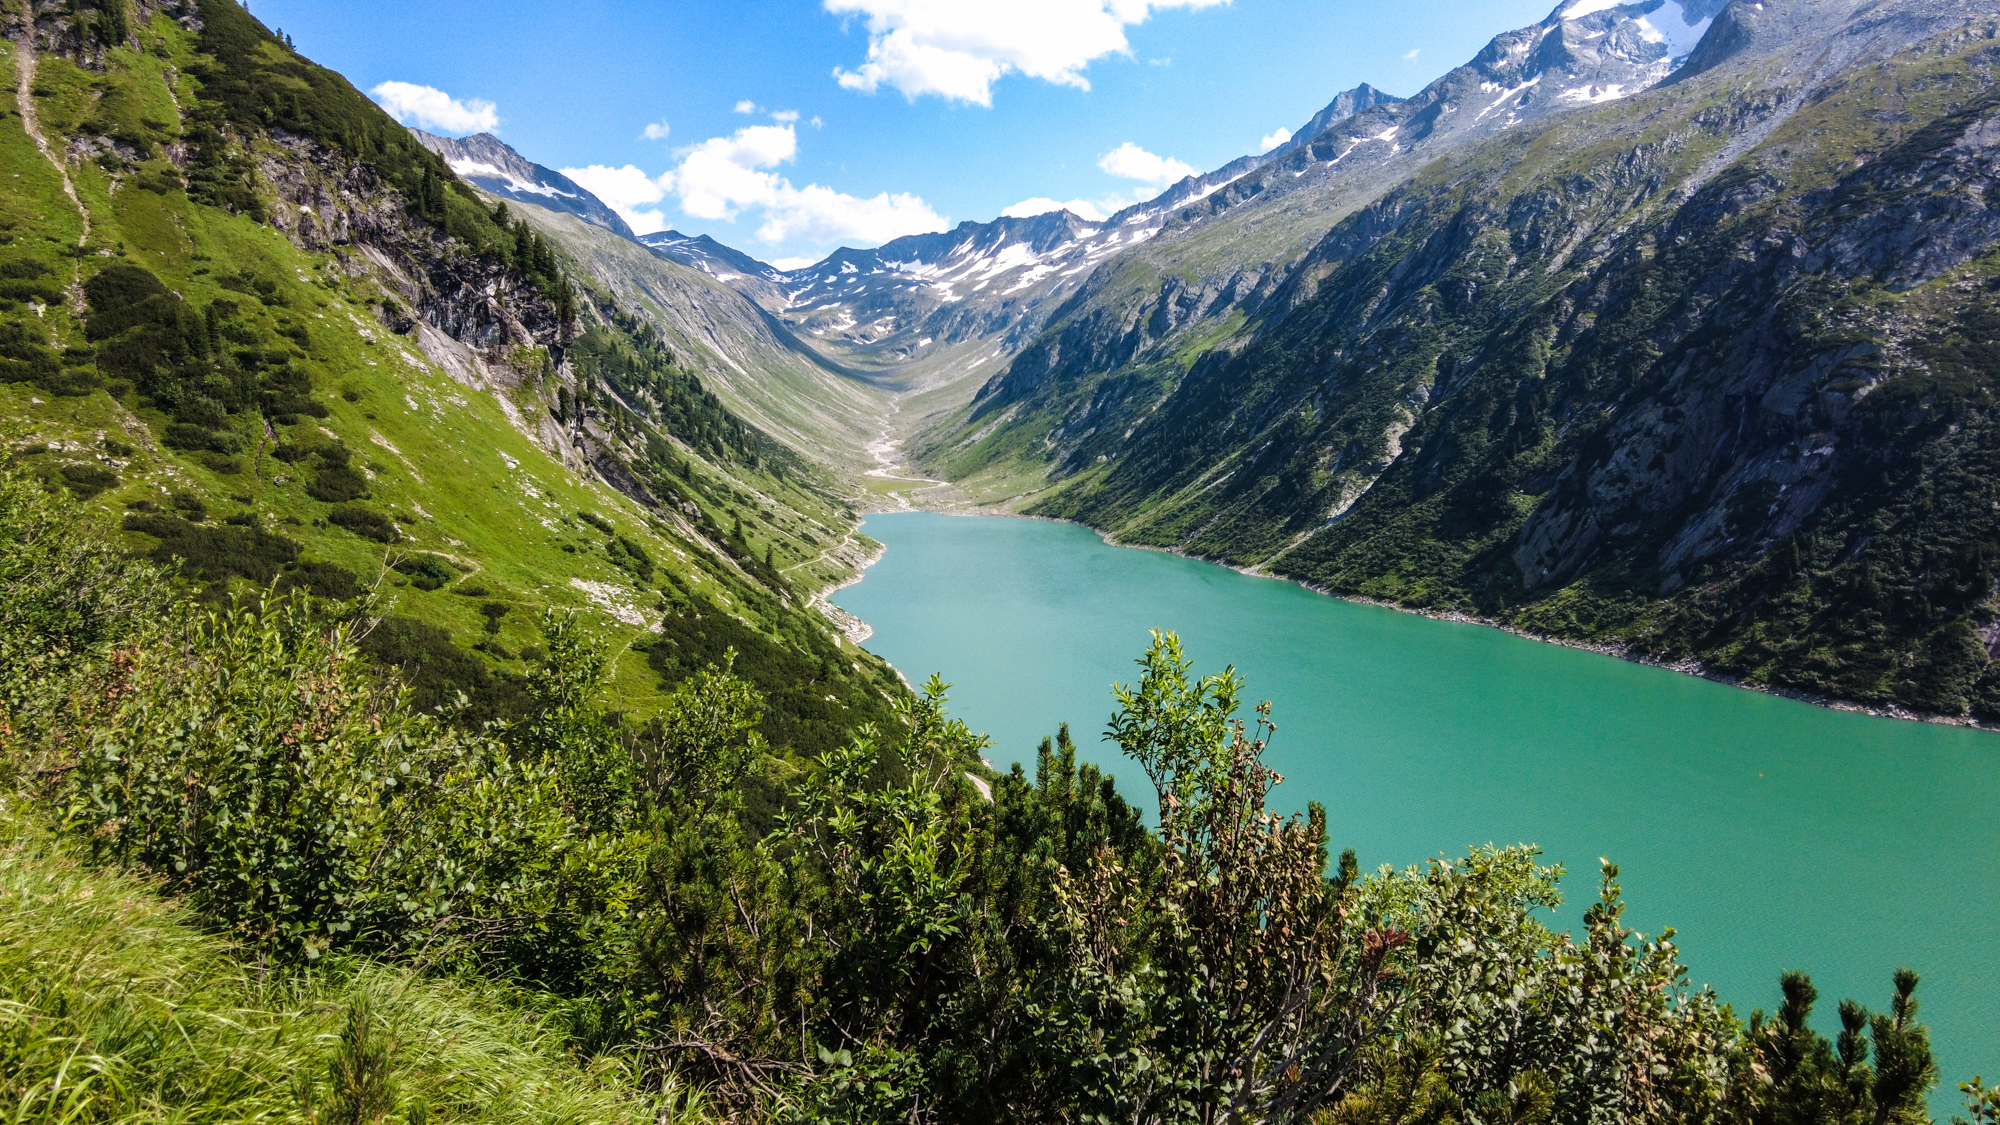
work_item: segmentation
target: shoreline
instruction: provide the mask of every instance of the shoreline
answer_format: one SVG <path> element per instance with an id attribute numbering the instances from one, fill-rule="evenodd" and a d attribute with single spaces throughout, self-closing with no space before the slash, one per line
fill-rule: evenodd
<path id="1" fill-rule="evenodd" d="M 1247 577 L 1288 583 L 1328 598 L 1451 623 L 1472 625 L 1499 630 L 1521 639 L 1570 648 L 1690 676 L 1729 687 L 1784 698 L 1831 710 L 1897 720 L 2000 733 L 2000 724 L 1985 723 L 1971 717 L 1918 712 L 1898 706 L 1876 706 L 1779 686 L 1750 683 L 1709 669 L 1695 658 L 1669 661 L 1626 644 L 1588 641 L 1544 635 L 1466 612 L 1421 609 L 1362 595 L 1341 594 L 1315 583 L 1235 565 L 1165 547 L 1121 542 L 1106 531 L 1072 520 L 1021 513 L 989 510 L 912 509 L 908 511 L 955 517 L 996 517 L 1067 524 L 1090 531 L 1108 546 L 1159 553 L 1223 568 Z M 867 568 L 863 567 L 846 586 L 861 581 Z M 905 514 L 899 511 L 863 513 L 867 515 Z"/>
<path id="2" fill-rule="evenodd" d="M 847 578 L 810 594 L 807 605 L 826 617 L 857 648 L 874 635 L 874 630 L 866 621 L 827 600 L 831 594 L 859 583 L 865 578 L 866 572 L 887 554 L 887 545 L 877 540 L 873 551 L 865 554 L 862 561 Z"/>

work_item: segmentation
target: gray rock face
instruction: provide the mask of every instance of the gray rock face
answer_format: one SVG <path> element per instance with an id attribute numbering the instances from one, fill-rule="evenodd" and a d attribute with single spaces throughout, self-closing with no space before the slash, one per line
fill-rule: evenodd
<path id="1" fill-rule="evenodd" d="M 1538 26 L 1497 38 L 1479 58 L 1414 98 L 1367 108 L 1229 185 L 1238 200 L 1179 221 L 1130 257 L 1159 261 L 1172 236 L 1199 247 L 1205 267 L 1129 285 L 1108 261 L 949 432 L 933 437 L 929 464 L 948 473 L 1015 449 L 1042 460 L 1051 484 L 1029 510 L 1083 520 L 1120 536 L 1378 597 L 1494 615 L 1536 630 L 1605 639 L 1819 694 L 1942 712 L 2000 717 L 2000 678 L 1981 633 L 2000 612 L 1988 543 L 2000 543 L 2000 361 L 1999 195 L 2000 2 L 1735 1 L 1676 8 L 1682 30 L 1710 20 L 1696 47 L 1661 32 L 1663 4 L 1568 5 Z M 1245 217 L 1347 199 L 1333 226 L 1294 259 L 1260 262 Z"/>
<path id="2" fill-rule="evenodd" d="M 673 229 L 639 237 L 638 241 L 662 257 L 699 270 L 725 282 L 746 281 L 762 281 L 776 283 L 782 281 L 782 271 L 747 254 L 727 246 L 706 235 L 688 236 Z"/>
<path id="3" fill-rule="evenodd" d="M 385 182 L 373 168 L 308 139 L 275 134 L 288 156 L 266 155 L 260 162 L 260 177 L 273 191 L 271 223 L 301 247 L 343 256 L 357 273 L 382 273 L 425 322 L 461 344 L 480 349 L 561 344 L 566 327 L 558 322 L 554 305 L 521 276 L 494 259 L 474 256 L 430 223 L 411 214 L 400 190 Z"/>
<path id="4" fill-rule="evenodd" d="M 588 222 L 629 238 L 637 237 L 623 218 L 592 194 L 562 174 L 525 159 L 511 147 L 490 134 L 482 133 L 460 139 L 439 137 L 417 130 L 410 131 L 424 146 L 445 159 L 455 173 L 482 190 L 505 199 L 532 203 L 548 209 L 573 214 Z"/>

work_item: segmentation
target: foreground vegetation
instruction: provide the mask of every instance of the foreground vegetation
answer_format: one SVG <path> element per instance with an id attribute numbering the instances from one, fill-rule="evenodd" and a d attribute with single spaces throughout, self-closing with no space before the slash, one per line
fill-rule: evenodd
<path id="1" fill-rule="evenodd" d="M 1812 984 L 1788 974 L 1780 1011 L 1742 1021 L 1714 995 L 1686 987 L 1671 934 L 1647 940 L 1624 928 L 1614 866 L 1576 936 L 1543 926 L 1560 874 L 1520 847 L 1363 876 L 1350 852 L 1330 862 L 1323 815 L 1272 812 L 1268 703 L 1241 719 L 1243 684 L 1230 672 L 1194 679 L 1174 637 L 1157 640 L 1109 731 L 1154 784 L 1162 822 L 1153 831 L 1062 734 L 1044 745 L 1034 775 L 984 771 L 981 740 L 945 714 L 940 683 L 803 768 L 772 755 L 759 732 L 761 697 L 723 661 L 682 678 L 663 714 L 640 725 L 601 708 L 602 653 L 571 617 L 548 616 L 527 719 L 473 730 L 412 708 L 406 691 L 354 647 L 370 623 L 297 595 L 212 610 L 178 597 L 152 564 L 128 559 L 66 499 L 13 475 L 0 480 L 0 757 L 11 793 L 0 813 L 0 1097 L 9 1120 L 664 1120 L 703 1115 L 811 1121 L 1920 1122 L 1936 1074 L 1907 971 L 1885 1013 L 1843 1002 L 1837 1042 L 1811 1031 Z M 743 793 L 757 778 L 783 792 L 775 814 L 752 816 Z M 1973 1085 L 1975 1116 L 1995 1121 L 2000 1099 Z"/>

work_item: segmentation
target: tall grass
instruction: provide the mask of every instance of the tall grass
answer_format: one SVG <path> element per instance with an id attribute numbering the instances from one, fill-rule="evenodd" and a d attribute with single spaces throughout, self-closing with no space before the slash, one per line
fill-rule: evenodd
<path id="1" fill-rule="evenodd" d="M 201 1122 L 297 1122 L 318 1125 L 417 1125 L 424 1122 L 696 1122 L 710 1119 L 699 1097 L 677 1088 L 639 1092 L 635 1070 L 621 1058 L 572 1059 L 566 1049 L 558 1011 L 496 985 L 442 980 L 409 969 L 329 957 L 306 973 L 268 971 L 204 928 L 200 919 L 141 879 L 81 864 L 39 825 L 40 816 L 13 797 L 0 797 L 0 1123 Z"/>

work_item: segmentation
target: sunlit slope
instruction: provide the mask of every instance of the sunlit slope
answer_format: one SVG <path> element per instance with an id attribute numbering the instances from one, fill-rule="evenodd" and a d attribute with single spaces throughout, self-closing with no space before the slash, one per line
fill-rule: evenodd
<path id="1" fill-rule="evenodd" d="M 58 163 L 39 148 L 18 108 L 0 126 L 0 294 L 0 436 L 9 462 L 79 495 L 127 531 L 131 549 L 172 562 L 219 597 L 278 585 L 345 599 L 373 588 L 384 656 L 442 691 L 479 688 L 475 704 L 504 711 L 507 681 L 529 670 L 543 608 L 577 608 L 622 643 L 612 669 L 619 704 L 640 712 L 695 650 L 755 647 L 788 683 L 839 680 L 815 707 L 875 706 L 894 675 L 846 642 L 807 602 L 810 591 L 847 575 L 867 549 L 829 473 L 752 431 L 724 441 L 674 434 L 671 419 L 708 409 L 696 393 L 632 405 L 577 377 L 560 348 L 537 343 L 550 305 L 525 288 L 503 312 L 526 337 L 484 337 L 441 277 L 472 275 L 484 260 L 406 218 L 387 189 L 354 201 L 337 193 L 356 176 L 322 150 L 232 131 L 223 186 L 241 189 L 225 207 L 201 168 L 176 165 L 204 102 L 199 36 L 156 14 L 124 44 L 92 49 L 87 70 L 61 53 L 40 52 L 29 81 L 20 40 L 0 44 L 0 82 L 27 107 Z M 379 242 L 312 238 L 312 230 L 361 217 L 383 221 Z M 575 345 L 627 339 L 593 308 Z M 155 386 L 169 368 L 189 373 L 181 385 Z M 193 339 L 213 360 L 180 354 Z"/>
<path id="2" fill-rule="evenodd" d="M 568 255 L 583 276 L 658 327 L 676 351 L 690 359 L 704 381 L 735 413 L 782 441 L 847 474 L 872 465 L 864 450 L 887 410 L 889 394 L 869 382 L 834 369 L 744 295 L 700 271 L 667 260 L 643 246 L 569 215 L 514 201 L 508 207 L 531 222 Z"/>
<path id="3" fill-rule="evenodd" d="M 1036 346 L 1056 362 L 1034 370 L 1019 359 L 929 462 L 1013 489 L 1031 512 L 1080 520 L 1120 536 L 1401 604 L 1491 616 L 1538 631 L 1611 643 L 1816 696 L 1950 715 L 2000 716 L 1991 566 L 1984 561 L 2000 499 L 1991 470 L 1995 227 L 1988 199 L 1996 181 L 1992 52 L 2000 11 L 1911 2 L 1847 19 L 1847 5 L 1729 6 L 1734 52 L 1681 79 L 1632 97 L 1518 128 L 1437 159 L 1332 228 L 1244 318 L 1119 358 L 1115 318 L 1101 335 L 1050 333 Z"/>

